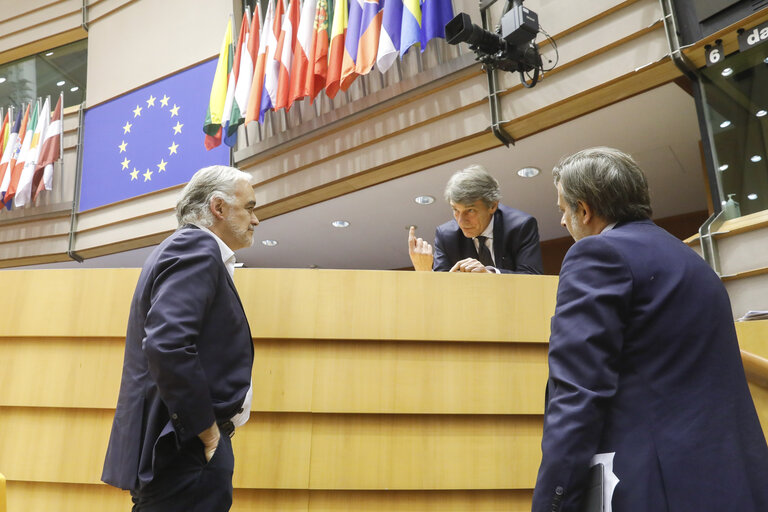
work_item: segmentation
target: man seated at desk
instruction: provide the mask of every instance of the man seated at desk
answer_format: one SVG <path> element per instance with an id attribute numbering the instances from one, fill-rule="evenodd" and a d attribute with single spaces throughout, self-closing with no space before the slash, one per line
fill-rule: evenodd
<path id="1" fill-rule="evenodd" d="M 498 181 L 479 165 L 473 165 L 454 174 L 447 183 L 444 196 L 452 208 L 455 221 L 450 221 L 437 227 L 435 236 L 434 249 L 428 242 L 415 236 L 415 227 L 409 229 L 409 254 L 415 270 L 426 270 L 460 272 L 542 274 L 542 261 L 537 224 L 535 218 L 521 211 L 500 204 L 500 189 Z"/>

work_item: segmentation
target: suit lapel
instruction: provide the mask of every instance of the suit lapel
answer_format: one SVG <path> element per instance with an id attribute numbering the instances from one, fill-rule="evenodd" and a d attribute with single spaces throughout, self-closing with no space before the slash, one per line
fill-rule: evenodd
<path id="1" fill-rule="evenodd" d="M 493 247 L 495 266 L 498 268 L 504 268 L 502 264 L 503 262 L 503 255 L 505 254 L 504 247 L 505 242 L 504 237 L 504 223 L 503 216 L 500 210 L 500 204 L 493 216 L 494 225 L 493 230 Z"/>

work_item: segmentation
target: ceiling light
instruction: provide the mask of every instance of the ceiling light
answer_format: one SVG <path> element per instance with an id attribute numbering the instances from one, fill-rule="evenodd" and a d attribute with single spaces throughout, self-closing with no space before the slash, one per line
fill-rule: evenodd
<path id="1" fill-rule="evenodd" d="M 65 83 L 65 81 L 63 80 L 59 81 L 58 81 L 56 85 L 60 87 L 64 85 Z"/>
<path id="2" fill-rule="evenodd" d="M 731 122 L 729 120 L 725 120 L 719 125 L 721 129 L 722 128 L 726 128 L 731 125 Z"/>
<path id="3" fill-rule="evenodd" d="M 55 53 L 52 51 L 48 51 L 50 52 L 45 53 L 45 56 L 49 56 L 48 57 L 53 55 Z"/>
<path id="4" fill-rule="evenodd" d="M 733 69 L 729 67 L 728 67 L 724 69 L 723 69 L 721 73 L 722 76 L 727 77 L 733 74 Z"/>
<path id="5" fill-rule="evenodd" d="M 750 200 L 756 200 L 758 197 L 758 195 L 754 193 L 750 193 L 752 194 L 748 194 L 747 198 Z"/>
<path id="6" fill-rule="evenodd" d="M 518 176 L 526 178 L 529 178 L 537 176 L 540 172 L 539 168 L 533 167 L 525 167 L 517 171 Z"/>
<path id="7" fill-rule="evenodd" d="M 267 247 L 274 247 L 278 245 L 278 243 L 276 240 L 266 239 L 267 240 L 262 240 L 262 244 Z"/>
<path id="8" fill-rule="evenodd" d="M 71 88 L 70 89 L 71 92 L 75 92 L 75 91 L 79 90 L 79 87 L 77 86 L 75 86 Z"/>
<path id="9" fill-rule="evenodd" d="M 6 80 L 6 78 L 4 77 L 0 77 L 0 83 L 4 83 Z"/>
<path id="10" fill-rule="evenodd" d="M 768 115 L 768 111 L 762 109 L 758 111 L 757 111 L 755 115 L 758 117 L 762 117 L 766 116 L 767 113 Z"/>
<path id="11" fill-rule="evenodd" d="M 414 200 L 417 204 L 424 205 L 428 205 L 434 203 L 435 199 L 433 196 L 427 195 L 423 195 L 415 198 Z"/>
<path id="12" fill-rule="evenodd" d="M 348 221 L 344 220 L 336 220 L 332 222 L 332 226 L 338 228 L 345 228 L 349 226 L 350 224 Z"/>
<path id="13" fill-rule="evenodd" d="M 762 157 L 758 155 L 754 155 L 749 159 L 753 162 L 758 162 L 762 160 Z"/>
<path id="14" fill-rule="evenodd" d="M 768 64 L 768 57 L 765 57 L 764 59 L 764 63 Z"/>
<path id="15" fill-rule="evenodd" d="M 728 164 L 724 164 L 719 167 L 720 172 L 721 171 L 724 171 L 728 169 L 729 167 L 729 165 Z"/>

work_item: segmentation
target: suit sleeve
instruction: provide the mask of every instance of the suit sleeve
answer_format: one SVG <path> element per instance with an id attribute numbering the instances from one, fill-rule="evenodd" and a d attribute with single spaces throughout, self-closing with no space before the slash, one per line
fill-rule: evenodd
<path id="1" fill-rule="evenodd" d="M 598 450 L 607 408 L 618 387 L 618 364 L 624 341 L 623 330 L 632 291 L 632 275 L 620 255 L 599 235 L 585 238 L 570 249 L 563 263 L 557 294 L 557 306 L 552 322 L 549 350 L 549 400 L 545 414 L 542 444 L 542 460 L 534 492 L 532 512 L 575 512 L 582 497 L 582 487 L 587 475 L 591 458 Z"/>
<path id="2" fill-rule="evenodd" d="M 506 273 L 531 274 L 543 274 L 543 266 L 537 222 L 534 217 L 529 216 L 515 231 L 513 235 L 513 242 L 507 245 L 514 249 L 515 253 L 511 255 L 514 259 L 515 263 L 515 268 L 511 270 L 499 268 L 499 272 Z"/>
<path id="3" fill-rule="evenodd" d="M 209 427 L 215 420 L 208 382 L 200 361 L 196 344 L 209 306 L 215 297 L 222 265 L 215 242 L 211 237 L 209 245 L 206 239 L 195 248 L 171 246 L 157 263 L 155 279 L 152 286 L 149 309 L 145 321 L 145 337 L 142 344 L 148 363 L 149 371 L 157 385 L 160 397 L 166 405 L 173 425 L 178 437 L 182 441 L 190 439 Z"/>
<path id="4" fill-rule="evenodd" d="M 435 238 L 433 250 L 433 271 L 448 272 L 456 262 L 451 262 L 445 251 L 445 241 L 439 227 L 438 227 L 435 234 Z"/>

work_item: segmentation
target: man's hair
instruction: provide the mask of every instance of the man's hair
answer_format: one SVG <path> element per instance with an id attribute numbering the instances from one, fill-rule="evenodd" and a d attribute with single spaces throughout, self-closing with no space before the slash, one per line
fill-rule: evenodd
<path id="1" fill-rule="evenodd" d="M 652 212 L 647 181 L 643 172 L 631 156 L 616 149 L 604 147 L 595 147 L 578 152 L 561 160 L 553 170 L 554 182 L 562 186 L 562 197 L 571 210 L 576 210 L 578 201 L 588 204 L 594 211 L 596 215 L 610 222 L 620 222 L 650 218 Z"/>
<path id="2" fill-rule="evenodd" d="M 209 207 L 210 201 L 214 198 L 218 197 L 231 204 L 235 199 L 235 195 L 237 182 L 243 180 L 250 183 L 251 178 L 249 174 L 232 167 L 215 165 L 198 170 L 184 188 L 181 197 L 176 206 L 176 215 L 179 227 L 191 223 L 208 228 L 214 224 L 214 218 Z"/>
<path id="3" fill-rule="evenodd" d="M 500 187 L 498 181 L 483 167 L 479 165 L 472 165 L 453 174 L 447 183 L 444 194 L 446 201 L 464 205 L 469 205 L 481 199 L 488 208 L 501 199 Z"/>

